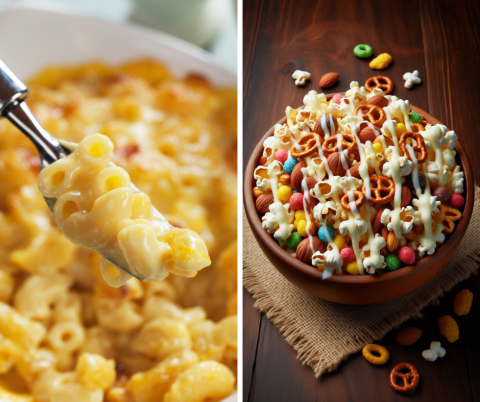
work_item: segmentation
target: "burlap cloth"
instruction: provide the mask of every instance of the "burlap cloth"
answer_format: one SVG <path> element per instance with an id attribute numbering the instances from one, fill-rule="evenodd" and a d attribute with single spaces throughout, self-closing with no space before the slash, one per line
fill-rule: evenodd
<path id="1" fill-rule="evenodd" d="M 288 342 L 297 352 L 298 358 L 313 369 L 317 378 L 324 373 L 334 371 L 342 360 L 362 349 L 365 344 L 381 339 L 386 333 L 411 317 L 421 317 L 421 311 L 425 306 L 438 300 L 441 295 L 475 272 L 480 263 L 480 244 L 479 240 L 480 224 L 480 187 L 476 187 L 475 202 L 471 220 L 466 233 L 459 247 L 451 260 L 440 273 L 422 287 L 407 295 L 392 301 L 368 306 L 353 306 L 337 304 L 319 299 L 309 295 L 289 282 L 273 267 L 256 242 L 245 215 L 243 219 L 243 284 L 256 300 L 255 304 L 276 326 Z"/>

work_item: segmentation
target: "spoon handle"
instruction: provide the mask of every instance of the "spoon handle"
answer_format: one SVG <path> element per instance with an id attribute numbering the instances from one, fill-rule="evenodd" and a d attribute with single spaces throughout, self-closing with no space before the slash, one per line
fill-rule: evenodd
<path id="1" fill-rule="evenodd" d="M 41 161 L 42 168 L 56 161 L 67 154 L 57 140 L 43 128 L 33 115 L 29 108 L 24 102 L 28 95 L 28 89 L 0 59 L 0 117 L 5 117 L 32 141 L 39 153 Z"/>

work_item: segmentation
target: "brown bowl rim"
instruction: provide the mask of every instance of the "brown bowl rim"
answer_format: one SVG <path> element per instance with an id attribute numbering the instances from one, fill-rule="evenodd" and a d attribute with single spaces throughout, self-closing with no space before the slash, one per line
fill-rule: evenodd
<path id="1" fill-rule="evenodd" d="M 400 277 L 408 275 L 415 271 L 426 269 L 447 254 L 452 247 L 456 247 L 466 231 L 472 214 L 474 202 L 474 185 L 473 176 L 468 158 L 461 143 L 457 140 L 455 148 L 457 152 L 456 158 L 463 170 L 465 179 L 465 203 L 462 218 L 453 233 L 449 235 L 446 241 L 438 247 L 433 255 L 422 258 L 414 265 L 406 266 L 398 270 L 372 275 L 333 275 L 324 281 L 348 284 L 369 284 L 395 280 Z M 322 272 L 307 264 L 293 257 L 280 247 L 271 236 L 263 228 L 255 206 L 255 202 L 252 191 L 254 187 L 253 172 L 258 163 L 263 147 L 263 141 L 273 133 L 274 127 L 272 126 L 257 144 L 249 160 L 245 171 L 244 186 L 244 206 L 251 228 L 268 249 L 292 268 L 315 279 L 322 279 Z M 424 116 L 426 120 L 433 124 L 442 124 L 438 119 L 414 105 L 410 105 L 411 110 Z M 285 116 L 275 124 L 283 124 L 286 120 Z M 336 93 L 326 95 L 329 101 Z"/>

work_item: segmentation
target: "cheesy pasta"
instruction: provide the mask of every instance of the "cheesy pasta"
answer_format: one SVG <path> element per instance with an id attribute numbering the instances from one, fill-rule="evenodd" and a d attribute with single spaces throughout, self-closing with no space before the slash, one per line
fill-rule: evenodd
<path id="1" fill-rule="evenodd" d="M 145 194 L 131 188 L 129 175 L 123 168 L 110 166 L 114 147 L 109 138 L 98 133 L 84 138 L 70 155 L 44 168 L 39 175 L 39 190 L 47 198 L 58 198 L 54 206 L 54 219 L 68 239 L 84 247 L 98 251 L 121 267 L 128 267 L 128 272 L 137 278 L 143 280 L 160 281 L 167 277 L 170 272 L 192 278 L 199 270 L 211 264 L 204 241 L 194 232 L 187 229 L 173 228 L 168 222 L 151 204 L 150 198 Z M 107 261 L 102 261 L 101 269 L 104 279 L 112 286 L 122 286 L 131 277 Z"/>
<path id="2" fill-rule="evenodd" d="M 28 104 L 44 128 L 60 140 L 79 144 L 77 152 L 39 173 L 39 160 L 33 145 L 7 121 L 0 120 L 0 318 L 0 400 L 20 402 L 112 402 L 221 401 L 236 390 L 237 335 L 236 156 L 236 90 L 213 87 L 202 77 L 190 75 L 182 79 L 175 78 L 161 65 L 151 60 L 142 60 L 115 67 L 92 63 L 77 67 L 51 67 L 31 80 Z M 171 275 L 159 282 L 141 281 L 118 270 L 92 250 L 78 246 L 108 247 L 123 253 L 120 243 L 144 234 L 145 228 L 153 229 L 154 241 L 166 243 L 172 250 L 166 270 L 181 275 Z M 101 243 L 94 243 L 95 237 L 83 231 L 71 230 L 76 223 L 89 230 L 96 225 L 88 216 L 103 197 L 118 197 L 120 192 L 132 201 L 130 207 L 102 210 L 98 215 L 103 237 Z M 208 259 L 200 254 L 181 254 L 175 258 L 173 233 L 183 242 L 195 241 L 195 249 L 211 256 L 211 267 L 197 272 Z M 129 258 L 137 264 L 151 264 L 144 277 L 159 279 L 166 273 L 156 261 L 141 260 L 140 252 L 128 249 Z M 38 180 L 43 192 L 58 199 L 53 216 L 37 187 Z M 78 159 L 89 158 L 90 147 L 103 150 L 85 166 Z M 112 228 L 105 223 L 109 215 L 122 220 L 124 226 Z M 149 215 L 154 205 L 165 218 Z M 134 232 L 118 237 L 119 233 L 128 228 Z M 131 189 L 129 176 L 140 191 Z M 105 275 L 117 287 L 107 285 Z M 187 261 L 202 261 L 193 267 Z"/>

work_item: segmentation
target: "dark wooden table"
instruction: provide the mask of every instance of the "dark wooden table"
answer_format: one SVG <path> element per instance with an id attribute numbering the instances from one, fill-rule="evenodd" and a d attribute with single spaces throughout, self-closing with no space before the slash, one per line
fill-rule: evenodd
<path id="1" fill-rule="evenodd" d="M 455 130 L 472 163 L 476 182 L 480 184 L 480 2 L 461 0 L 357 1 L 335 0 L 244 0 L 244 141 L 244 165 L 258 140 L 284 113 L 286 106 L 300 107 L 304 95 L 311 89 L 319 90 L 318 80 L 326 72 L 339 72 L 340 80 L 329 92 L 347 91 L 350 81 L 356 80 L 362 85 L 369 76 L 378 75 L 367 66 L 369 61 L 356 58 L 352 52 L 355 45 L 365 43 L 373 47 L 375 55 L 388 51 L 393 57 L 393 64 L 379 73 L 394 79 L 396 95 L 427 111 Z M 382 341 L 393 357 L 387 365 L 378 367 L 367 364 L 361 354 L 353 355 L 333 373 L 316 380 L 310 368 L 303 366 L 292 349 L 269 320 L 253 307 L 254 299 L 244 290 L 244 401 L 255 402 L 362 401 L 442 401 L 455 402 L 480 401 L 480 280 L 475 276 L 457 286 L 440 299 L 440 305 L 426 308 L 422 318 L 409 320 L 402 327 L 415 325 L 424 331 L 423 341 L 409 347 L 402 347 L 393 342 L 397 330 L 391 332 Z M 452 314 L 453 300 L 458 290 L 469 288 L 474 294 L 474 302 L 470 315 L 455 317 L 460 327 L 460 340 L 448 345 L 448 353 L 445 358 L 433 363 L 425 362 L 421 354 L 429 340 L 447 341 L 438 334 L 437 318 L 445 314 Z M 414 396 L 396 394 L 390 387 L 387 374 L 396 362 L 407 361 L 416 365 L 422 376 L 421 385 Z M 411 90 L 404 88 L 403 73 L 418 70 L 423 82 Z M 296 69 L 310 71 L 312 78 L 305 87 L 296 87 L 291 76 Z"/>

